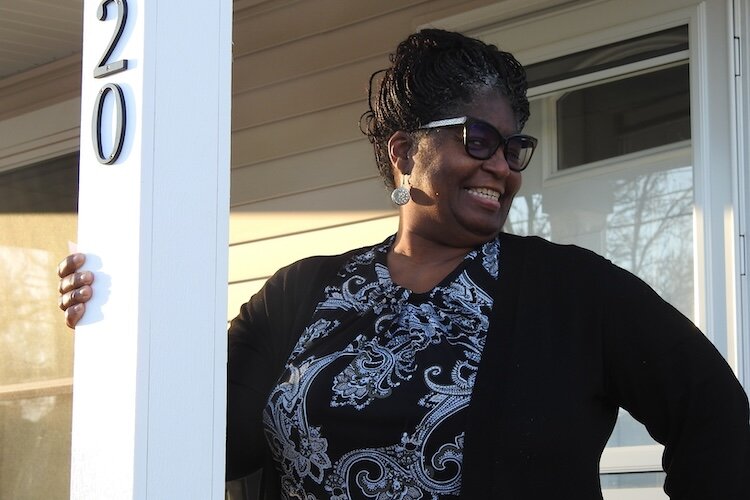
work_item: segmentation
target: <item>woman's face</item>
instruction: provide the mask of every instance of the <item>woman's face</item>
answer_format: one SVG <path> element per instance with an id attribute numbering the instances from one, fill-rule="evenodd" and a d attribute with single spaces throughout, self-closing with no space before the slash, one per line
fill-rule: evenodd
<path id="1" fill-rule="evenodd" d="M 401 208 L 401 226 L 404 230 L 439 243 L 457 247 L 472 247 L 494 238 L 500 231 L 507 218 L 513 198 L 521 186 L 521 174 L 510 170 L 504 156 L 502 147 L 488 160 L 478 160 L 469 156 L 464 149 L 461 125 L 432 130 L 411 147 L 412 157 L 410 183 L 412 200 Z M 518 132 L 516 119 L 507 98 L 495 93 L 491 93 L 477 99 L 455 116 L 466 115 L 483 120 L 493 125 L 505 137 Z"/>

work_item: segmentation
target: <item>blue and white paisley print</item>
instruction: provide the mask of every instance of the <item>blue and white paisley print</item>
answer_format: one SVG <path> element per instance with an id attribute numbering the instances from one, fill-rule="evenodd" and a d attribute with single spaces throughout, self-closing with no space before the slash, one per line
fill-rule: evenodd
<path id="1" fill-rule="evenodd" d="M 492 296 L 478 284 L 498 276 L 499 243 L 495 239 L 467 255 L 459 269 L 427 294 L 415 294 L 393 283 L 384 261 L 393 238 L 355 256 L 339 271 L 337 284 L 329 286 L 289 358 L 286 369 L 270 396 L 263 415 L 265 433 L 282 477 L 282 491 L 286 498 L 343 500 L 352 498 L 393 499 L 440 499 L 460 494 L 465 414 L 470 398 L 487 332 Z"/>

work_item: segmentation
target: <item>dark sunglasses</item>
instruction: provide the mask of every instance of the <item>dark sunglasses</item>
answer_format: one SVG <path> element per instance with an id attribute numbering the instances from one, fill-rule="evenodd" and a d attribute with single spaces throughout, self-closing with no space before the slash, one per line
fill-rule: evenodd
<path id="1" fill-rule="evenodd" d="M 521 134 L 515 134 L 504 138 L 494 126 L 484 121 L 466 116 L 462 117 L 452 118 L 433 121 L 419 127 L 421 129 L 430 129 L 459 126 L 463 126 L 463 141 L 466 153 L 474 159 L 485 160 L 491 158 L 501 146 L 505 159 L 510 169 L 517 172 L 521 172 L 528 166 L 538 141 L 532 136 Z"/>

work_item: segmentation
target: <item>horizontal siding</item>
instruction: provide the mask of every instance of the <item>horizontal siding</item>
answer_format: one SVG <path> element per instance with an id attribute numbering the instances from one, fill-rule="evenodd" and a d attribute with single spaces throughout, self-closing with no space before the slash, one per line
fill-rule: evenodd
<path id="1" fill-rule="evenodd" d="M 358 103 L 363 112 L 365 106 L 367 93 L 366 82 L 370 75 L 387 64 L 387 59 L 385 55 L 380 54 L 373 57 L 360 60 L 322 72 L 258 88 L 252 91 L 236 92 L 233 96 L 233 124 L 235 131 L 314 112 L 341 106 L 343 104 Z M 347 85 L 342 82 L 359 82 L 358 85 Z M 300 96 L 290 100 L 288 96 Z"/>
<path id="2" fill-rule="evenodd" d="M 75 98 L 0 121 L 0 172 L 27 165 L 76 151 L 79 147 L 79 131 L 80 99 Z"/>
<path id="3" fill-rule="evenodd" d="M 348 183 L 300 193 L 290 196 L 279 197 L 233 207 L 230 220 L 230 245 L 244 244 L 277 236 L 306 232 L 320 228 L 344 225 L 392 215 L 395 211 L 379 176 Z M 322 204 L 321 200 L 325 200 L 325 210 L 318 208 Z"/>
<path id="4" fill-rule="evenodd" d="M 81 83 L 81 57 L 79 53 L 4 79 L 0 80 L 0 122 L 27 113 L 48 107 L 70 99 L 80 99 Z M 79 111 L 73 115 L 76 122 L 79 122 Z"/>
<path id="5" fill-rule="evenodd" d="M 387 217 L 349 225 L 339 226 L 258 241 L 251 244 L 231 246 L 229 250 L 230 259 L 229 274 L 230 283 L 253 280 L 270 276 L 278 269 L 290 263 L 311 255 L 332 255 L 344 252 L 352 248 L 375 243 L 396 231 L 397 227 L 397 217 L 393 215 Z"/>
<path id="6" fill-rule="evenodd" d="M 365 2 L 349 2 L 344 8 L 337 9 L 338 26 L 330 25 L 326 31 L 309 30 L 305 33 L 299 30 L 288 32 L 284 27 L 290 18 L 297 16 L 303 5 L 296 5 L 274 11 L 264 18 L 253 20 L 243 32 L 235 31 L 234 72 L 235 91 L 240 92 L 317 73 L 359 60 L 370 58 L 374 55 L 389 53 L 395 46 L 397 42 L 413 30 L 411 19 L 430 5 L 447 2 L 418 2 L 416 8 L 395 11 L 383 10 L 381 15 L 373 15 L 372 5 L 367 6 L 371 14 L 365 21 L 358 13 Z M 253 46 L 244 46 L 253 42 L 253 34 L 261 23 L 265 26 L 279 27 L 276 45 L 255 41 L 264 45 L 263 50 L 253 50 Z M 302 2 L 305 6 L 317 11 L 312 15 L 327 19 L 331 12 L 325 10 L 326 0 Z M 365 82 L 343 82 L 356 84 Z"/>
<path id="7" fill-rule="evenodd" d="M 266 280 L 266 278 L 245 282 L 229 284 L 228 292 L 227 313 L 227 319 L 230 320 L 238 315 L 241 306 L 248 301 L 251 296 L 261 289 Z"/>
<path id="8" fill-rule="evenodd" d="M 352 2 L 352 0 L 321 0 L 313 1 L 287 0 L 286 3 L 274 2 L 274 8 L 269 8 L 268 2 L 255 8 L 251 8 L 235 13 L 235 40 L 243 40 L 244 45 L 234 52 L 238 55 L 256 52 L 296 40 L 305 39 L 320 33 L 334 31 L 344 26 L 365 22 L 366 20 L 382 16 L 386 13 L 404 9 L 415 5 L 429 3 L 430 0 L 385 0 Z"/>
<path id="9" fill-rule="evenodd" d="M 370 144 L 363 137 L 355 141 L 292 155 L 233 169 L 232 175 L 231 196 L 232 207 L 267 199 L 293 195 L 300 192 L 309 191 L 372 177 L 378 175 Z M 322 197 L 308 208 L 324 209 L 330 201 Z"/>
<path id="10" fill-rule="evenodd" d="M 384 218 L 285 236 L 259 241 L 252 244 L 231 246 L 229 250 L 229 281 L 228 319 L 236 315 L 239 308 L 254 293 L 260 288 L 267 278 L 280 268 L 293 262 L 312 255 L 335 255 L 356 247 L 378 243 L 396 231 L 398 223 L 397 216 L 393 215 Z"/>
<path id="11" fill-rule="evenodd" d="M 244 130 L 236 130 L 233 134 L 232 152 L 234 165 L 239 166 L 261 162 L 323 148 L 330 147 L 363 138 L 358 127 L 358 120 L 364 109 L 364 103 L 354 103 L 340 106 Z M 339 158 L 343 173 L 347 172 L 342 165 L 346 163 L 347 158 Z"/>

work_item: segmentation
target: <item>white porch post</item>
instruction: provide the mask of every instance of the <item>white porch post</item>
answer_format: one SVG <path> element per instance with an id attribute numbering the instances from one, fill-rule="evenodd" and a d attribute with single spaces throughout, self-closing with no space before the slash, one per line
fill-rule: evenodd
<path id="1" fill-rule="evenodd" d="M 230 128 L 232 0 L 84 0 L 84 19 L 80 162 L 79 249 L 88 255 L 87 268 L 95 271 L 94 297 L 75 335 L 75 351 L 71 499 L 114 499 L 223 498 L 224 478 L 226 312 Z M 122 149 L 117 155 L 117 121 L 124 115 Z M 110 45 L 114 49 L 105 58 L 97 78 L 93 74 Z M 113 37 L 123 20 L 123 35 Z M 120 90 L 124 111 L 118 110 Z M 101 106 L 95 105 L 102 90 Z"/>

